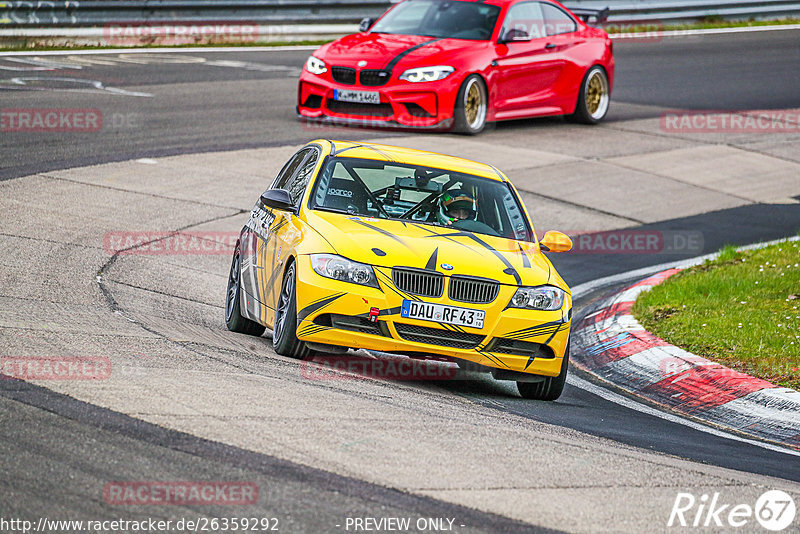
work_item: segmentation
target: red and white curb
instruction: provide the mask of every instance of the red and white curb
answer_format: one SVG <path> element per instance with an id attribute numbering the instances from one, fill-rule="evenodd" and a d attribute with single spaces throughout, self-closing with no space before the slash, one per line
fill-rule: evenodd
<path id="1" fill-rule="evenodd" d="M 662 282 L 681 270 L 671 267 L 630 286 L 590 308 L 582 319 L 573 328 L 571 361 L 579 368 L 628 392 L 685 416 L 746 435 L 800 450 L 800 392 L 782 387 L 731 369 L 671 345 L 644 329 L 630 313 L 638 294 Z"/>

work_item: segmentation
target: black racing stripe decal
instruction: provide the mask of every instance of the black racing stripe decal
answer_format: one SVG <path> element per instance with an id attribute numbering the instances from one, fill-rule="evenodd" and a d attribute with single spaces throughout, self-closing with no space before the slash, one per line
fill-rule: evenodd
<path id="1" fill-rule="evenodd" d="M 277 248 L 273 246 L 273 251 L 272 258 L 271 262 L 273 266 L 272 272 L 268 280 L 266 281 L 264 289 L 265 293 L 264 292 L 265 299 L 269 291 L 270 292 L 273 288 L 275 283 L 279 276 L 283 276 L 283 270 L 278 267 L 276 258 L 277 256 Z"/>
<path id="2" fill-rule="evenodd" d="M 521 278 L 516 270 L 505 257 L 492 247 L 472 233 L 464 231 L 456 231 L 445 234 L 441 234 L 431 231 L 432 235 L 426 237 L 467 237 L 493 253 L 506 267 L 506 268 L 503 272 L 515 278 L 517 285 L 521 285 Z"/>
<path id="3" fill-rule="evenodd" d="M 298 336 L 307 336 L 315 334 L 325 330 L 330 329 L 328 327 L 319 325 L 310 325 L 297 331 Z"/>
<path id="4" fill-rule="evenodd" d="M 410 248 L 404 241 L 397 236 L 381 228 L 371 225 L 370 224 L 360 220 L 355 220 L 353 221 L 361 225 L 388 237 L 400 243 L 408 248 Z"/>
<path id="5" fill-rule="evenodd" d="M 390 155 L 383 151 L 373 146 L 366 144 L 355 144 L 355 145 L 340 149 L 341 150 L 335 151 L 335 145 L 332 151 L 331 156 L 337 156 L 346 151 L 359 148 L 365 148 L 370 149 L 376 152 L 389 161 L 394 162 L 394 158 Z"/>
<path id="6" fill-rule="evenodd" d="M 302 321 L 312 313 L 324 307 L 345 295 L 345 293 L 340 293 L 329 297 L 325 297 L 308 305 L 298 313 L 298 323 Z"/>
<path id="7" fill-rule="evenodd" d="M 522 254 L 523 263 L 523 267 L 526 268 L 531 268 L 531 264 L 528 257 L 526 253 L 522 248 L 521 245 L 518 245 L 521 256 Z"/>
<path id="8" fill-rule="evenodd" d="M 344 152 L 353 149 L 359 148 L 363 148 L 365 146 L 361 144 L 357 144 L 352 146 L 351 146 L 332 151 L 331 155 L 335 157 Z"/>
<path id="9" fill-rule="evenodd" d="M 436 270 L 438 251 L 438 246 L 433 252 L 426 264 L 425 269 L 428 270 Z"/>
<path id="10" fill-rule="evenodd" d="M 544 343 L 544 345 L 549 345 L 549 344 L 555 336 L 562 328 L 562 326 L 565 328 L 567 327 L 566 323 L 563 323 L 563 324 L 557 328 L 553 332 Z"/>
<path id="11" fill-rule="evenodd" d="M 544 323 L 533 326 L 529 326 L 528 328 L 522 328 L 506 334 L 508 336 L 516 334 L 523 334 L 527 332 L 557 327 L 560 327 L 566 324 L 562 321 L 551 321 L 548 323 Z"/>
<path id="12" fill-rule="evenodd" d="M 502 365 L 507 368 L 509 368 L 509 366 L 499 358 L 488 352 L 483 351 L 479 350 L 476 350 L 477 352 L 491 361 L 500 365 Z"/>
<path id="13" fill-rule="evenodd" d="M 391 73 L 398 62 L 404 57 L 408 54 L 422 47 L 436 42 L 442 39 L 441 38 L 437 38 L 429 41 L 423 42 L 411 47 L 400 53 L 396 56 L 385 66 L 384 70 L 385 70 Z"/>
<path id="14" fill-rule="evenodd" d="M 547 328 L 560 326 L 564 324 L 563 322 L 559 321 L 552 321 L 550 322 L 544 323 L 526 328 L 515 331 L 509 332 L 502 337 L 506 337 L 518 334 L 522 334 L 538 330 Z"/>
<path id="15" fill-rule="evenodd" d="M 424 237 L 445 237 L 449 241 L 453 242 L 470 250 L 473 250 L 470 246 L 460 242 L 450 237 L 452 235 L 462 235 L 461 232 L 453 234 L 441 234 L 435 231 L 428 227 L 414 223 L 413 226 L 414 226 L 422 230 L 427 231 L 430 235 Z"/>
<path id="16" fill-rule="evenodd" d="M 552 332 L 556 332 L 566 325 L 566 323 L 558 322 L 551 322 L 503 334 L 501 337 L 511 339 L 524 339 L 551 333 Z"/>
<path id="17" fill-rule="evenodd" d="M 413 300 L 420 302 L 422 301 L 421 298 L 404 292 L 395 287 L 393 282 L 390 277 L 379 271 L 376 271 L 379 276 L 382 277 L 383 282 L 391 289 L 400 296 L 406 299 Z"/>
<path id="18" fill-rule="evenodd" d="M 390 155 L 379 149 L 373 146 L 369 145 L 362 145 L 366 148 L 368 148 L 376 152 L 388 160 L 393 162 L 395 161 Z"/>
<path id="19" fill-rule="evenodd" d="M 553 332 L 543 344 L 544 345 L 549 345 L 549 344 L 555 336 L 558 331 L 560 330 L 560 325 L 558 329 L 557 327 Z M 525 366 L 525 369 L 527 369 L 535 359 L 534 355 L 530 356 L 528 361 Z"/>
<path id="20" fill-rule="evenodd" d="M 559 325 L 539 330 L 515 334 L 509 334 L 502 337 L 507 339 L 524 340 L 547 335 L 548 337 L 544 344 L 548 344 L 557 333 L 562 330 L 567 328 L 566 322 Z"/>
<path id="21" fill-rule="evenodd" d="M 273 235 L 275 233 L 286 225 L 288 224 L 288 220 L 285 218 L 283 218 L 275 225 L 270 229 L 270 231 Z"/>
<path id="22" fill-rule="evenodd" d="M 512 276 L 515 278 L 517 285 L 521 285 L 522 280 L 519 274 L 505 257 L 492 247 L 490 246 L 484 241 L 473 234 L 466 232 L 465 235 L 491 252 L 507 267 L 503 272 Z"/>

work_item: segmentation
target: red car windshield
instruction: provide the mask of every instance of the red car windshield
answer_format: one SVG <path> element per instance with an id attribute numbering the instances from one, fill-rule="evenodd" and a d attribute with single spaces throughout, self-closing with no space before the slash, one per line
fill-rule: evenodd
<path id="1" fill-rule="evenodd" d="M 371 28 L 370 32 L 411 35 L 419 35 L 440 38 L 451 38 L 471 40 L 486 40 L 490 39 L 500 11 L 499 7 L 480 3 L 445 0 L 407 0 L 390 11 Z"/>

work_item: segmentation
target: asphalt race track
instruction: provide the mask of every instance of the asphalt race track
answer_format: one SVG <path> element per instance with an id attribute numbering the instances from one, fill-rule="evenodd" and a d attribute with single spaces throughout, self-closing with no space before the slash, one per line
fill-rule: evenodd
<path id="1" fill-rule="evenodd" d="M 305 143 L 315 133 L 304 130 L 295 118 L 296 76 L 310 51 L 136 55 L 117 62 L 112 56 L 26 56 L 24 64 L 7 57 L 0 59 L 0 89 L 5 105 L 52 107 L 88 106 L 102 111 L 106 120 L 103 137 L 92 134 L 36 135 L 9 132 L 0 139 L 0 179 L 26 175 L 51 169 L 153 156 Z M 738 110 L 791 108 L 798 105 L 797 88 L 800 84 L 800 48 L 795 31 L 668 38 L 632 43 L 615 40 L 616 77 L 609 122 L 657 116 L 665 109 L 697 109 Z M 124 97 L 88 86 L 87 80 L 99 82 L 108 87 L 136 87 L 146 93 L 150 87 L 159 97 Z M 497 128 L 505 132 L 547 126 L 549 120 L 503 123 Z M 22 91 L 13 78 L 32 78 L 25 83 L 29 89 L 54 88 L 60 91 Z M 373 133 L 348 129 L 350 138 L 365 138 Z M 620 101 L 638 106 L 613 106 Z"/>
<path id="2" fill-rule="evenodd" d="M 295 79 L 308 50 L 77 55 L 0 56 L 0 107 L 94 109 L 104 117 L 101 131 L 52 133 L 2 131 L 0 147 L 0 356 L 106 355 L 116 370 L 105 384 L 0 380 L 0 517 L 67 519 L 277 516 L 282 532 L 344 532 L 347 517 L 453 518 L 456 532 L 678 532 L 666 526 L 677 492 L 720 493 L 725 502 L 751 504 L 767 489 L 784 489 L 800 504 L 800 457 L 667 421 L 596 394 L 589 377 L 576 374 L 557 403 L 536 403 L 517 398 L 513 385 L 475 374 L 468 380 L 397 383 L 367 380 L 313 381 L 298 373 L 298 362 L 274 355 L 269 337 L 251 338 L 228 333 L 221 318 L 228 256 L 143 256 L 108 253 L 102 241 L 109 231 L 195 230 L 236 233 L 257 196 L 296 146 L 318 137 L 379 140 L 451 153 L 493 163 L 506 170 L 519 188 L 539 230 L 638 230 L 701 238 L 697 246 L 646 254 L 568 254 L 552 259 L 571 286 L 606 276 L 711 252 L 726 243 L 745 244 L 794 235 L 800 227 L 800 133 L 665 133 L 660 121 L 665 110 L 755 110 L 800 108 L 800 41 L 797 30 L 667 38 L 645 42 L 615 41 L 617 72 L 610 116 L 600 127 L 579 127 L 554 118 L 500 124 L 478 138 L 393 131 L 317 128 L 299 123 L 294 116 Z M 103 501 L 103 486 L 116 480 L 249 481 L 259 486 L 259 502 L 240 510 L 229 506 L 112 506 Z M 577 310 L 609 288 L 579 298 Z"/>

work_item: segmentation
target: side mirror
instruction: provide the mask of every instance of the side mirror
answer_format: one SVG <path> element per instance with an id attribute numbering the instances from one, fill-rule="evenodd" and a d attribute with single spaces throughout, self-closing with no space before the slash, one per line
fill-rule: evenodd
<path id="1" fill-rule="evenodd" d="M 268 207 L 283 211 L 294 211 L 294 205 L 288 191 L 284 189 L 268 189 L 261 195 L 260 199 L 263 204 Z"/>
<path id="2" fill-rule="evenodd" d="M 540 246 L 545 250 L 551 252 L 566 252 L 571 250 L 573 246 L 573 243 L 570 237 L 563 233 L 555 231 L 548 231 L 540 241 Z"/>
<path id="3" fill-rule="evenodd" d="M 370 28 L 375 22 L 376 19 L 372 17 L 366 17 L 361 20 L 359 27 L 359 31 L 362 32 L 367 32 Z"/>
<path id="4" fill-rule="evenodd" d="M 501 44 L 511 42 L 523 42 L 531 40 L 531 36 L 524 30 L 517 28 L 511 28 L 504 33 L 498 40 L 498 43 Z"/>

